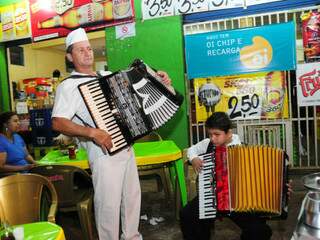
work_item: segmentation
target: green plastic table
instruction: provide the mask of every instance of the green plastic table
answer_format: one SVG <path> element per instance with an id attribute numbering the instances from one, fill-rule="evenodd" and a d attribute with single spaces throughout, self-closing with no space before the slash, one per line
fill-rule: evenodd
<path id="1" fill-rule="evenodd" d="M 138 166 L 142 166 L 154 164 L 158 164 L 171 163 L 169 164 L 171 176 L 171 181 L 173 185 L 173 189 L 175 186 L 175 178 L 177 178 L 179 186 L 182 206 L 185 206 L 187 202 L 187 196 L 185 180 L 184 171 L 184 164 L 182 159 L 182 155 L 181 151 L 177 146 L 172 140 L 162 140 L 164 141 L 147 142 L 135 143 L 133 146 L 135 154 L 136 160 Z"/>
<path id="2" fill-rule="evenodd" d="M 48 222 L 37 222 L 33 223 L 30 223 L 21 225 L 13 226 L 13 228 L 22 226 L 24 229 L 24 240 L 65 240 L 65 237 L 63 229 L 59 226 L 55 224 Z"/>
<path id="3" fill-rule="evenodd" d="M 161 164 L 168 163 L 169 165 L 171 176 L 171 181 L 173 185 L 173 189 L 175 186 L 175 181 L 177 177 L 180 191 L 181 201 L 183 207 L 187 202 L 187 196 L 185 180 L 183 163 L 181 150 L 177 146 L 172 140 L 163 140 L 164 141 L 134 143 L 133 147 L 137 164 L 137 166 L 142 166 L 154 164 Z M 77 166 L 84 169 L 88 169 L 89 167 L 87 155 L 85 149 L 79 149 L 76 154 L 76 159 L 69 159 L 68 155 L 64 155 L 60 150 L 55 150 L 50 152 L 41 159 L 38 163 L 41 164 L 61 164 Z"/>
<path id="4" fill-rule="evenodd" d="M 59 150 L 55 150 L 51 151 L 45 155 L 42 159 L 37 162 L 39 164 L 46 165 L 57 164 L 66 165 L 70 165 L 79 167 L 83 169 L 88 169 L 89 167 L 87 154 L 85 150 L 83 149 L 79 149 L 76 153 L 76 159 L 70 159 L 68 155 L 69 154 L 65 154 Z"/>

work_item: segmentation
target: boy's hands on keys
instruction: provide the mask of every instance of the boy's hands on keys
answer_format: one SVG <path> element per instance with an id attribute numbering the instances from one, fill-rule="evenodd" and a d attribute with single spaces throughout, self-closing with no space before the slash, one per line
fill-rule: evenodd
<path id="1" fill-rule="evenodd" d="M 197 158 L 192 159 L 192 166 L 194 170 L 197 174 L 202 170 L 203 166 L 203 162 L 200 158 L 196 157 Z"/>

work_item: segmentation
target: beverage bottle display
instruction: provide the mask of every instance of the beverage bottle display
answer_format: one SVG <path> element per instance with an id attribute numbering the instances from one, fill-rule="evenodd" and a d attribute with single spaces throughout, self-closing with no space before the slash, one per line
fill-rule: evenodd
<path id="1" fill-rule="evenodd" d="M 20 2 L 22 3 L 17 3 L 15 6 L 14 16 L 15 22 L 15 32 L 17 37 L 24 37 L 29 35 L 28 23 L 27 12 L 27 6 L 25 2 Z"/>
<path id="2" fill-rule="evenodd" d="M 60 27 L 71 28 L 76 28 L 81 26 L 88 25 L 91 23 L 102 21 L 109 21 L 113 19 L 112 4 L 112 0 L 108 0 L 101 3 L 90 3 L 83 5 L 79 7 L 72 8 L 68 10 L 61 15 L 57 15 L 51 18 L 41 22 L 38 22 L 38 29 L 53 28 Z"/>
<path id="3" fill-rule="evenodd" d="M 12 40 L 14 36 L 14 30 L 13 17 L 13 13 L 10 11 L 6 11 L 8 12 L 2 12 L 1 15 L 2 29 L 3 35 L 3 39 L 6 40 Z"/>

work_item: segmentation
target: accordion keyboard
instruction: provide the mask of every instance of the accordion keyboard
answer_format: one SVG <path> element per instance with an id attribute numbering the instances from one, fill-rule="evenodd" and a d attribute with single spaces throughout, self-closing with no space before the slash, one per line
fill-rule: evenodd
<path id="1" fill-rule="evenodd" d="M 127 144 L 126 140 L 117 124 L 116 120 L 114 116 L 119 110 L 108 105 L 106 100 L 97 80 L 87 85 L 81 85 L 80 88 L 83 96 L 87 104 L 90 108 L 91 113 L 98 128 L 105 130 L 107 133 L 111 135 L 113 146 L 110 150 L 112 152 L 116 151 L 121 148 Z"/>
<path id="2" fill-rule="evenodd" d="M 215 167 L 213 159 L 214 155 L 214 154 L 210 153 L 205 155 L 199 156 L 203 161 L 203 168 L 201 172 L 199 174 L 199 219 L 215 218 L 217 213 L 215 196 L 213 184 L 215 184 L 215 182 L 213 178 L 214 174 L 213 173 Z"/>

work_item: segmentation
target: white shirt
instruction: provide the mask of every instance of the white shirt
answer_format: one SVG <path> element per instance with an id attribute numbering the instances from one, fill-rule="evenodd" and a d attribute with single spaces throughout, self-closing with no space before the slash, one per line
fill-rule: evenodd
<path id="1" fill-rule="evenodd" d="M 52 113 L 52 117 L 56 117 L 65 118 L 71 120 L 75 123 L 84 126 L 84 123 L 76 116 L 78 116 L 86 123 L 92 127 L 96 127 L 95 126 L 93 119 L 92 119 L 78 88 L 79 83 L 80 84 L 97 78 L 95 77 L 89 76 L 86 78 L 72 78 L 72 75 L 80 75 L 85 76 L 88 74 L 79 73 L 74 70 L 71 74 L 71 78 L 65 80 L 58 85 L 56 92 L 55 101 Z M 88 156 L 90 161 L 91 161 L 104 155 L 108 155 L 108 153 L 104 153 L 101 148 L 92 141 L 83 138 L 78 138 L 79 145 L 87 150 Z M 100 75 L 105 76 L 111 74 L 111 72 L 105 71 L 99 71 Z"/>
<path id="2" fill-rule="evenodd" d="M 188 158 L 190 163 L 193 161 L 191 160 L 202 154 L 205 154 L 207 150 L 210 140 L 209 138 L 206 138 L 194 145 L 189 148 L 188 149 L 187 154 L 187 158 Z M 236 134 L 232 134 L 232 140 L 227 146 L 237 145 L 241 145 L 241 142 L 239 136 Z"/>

